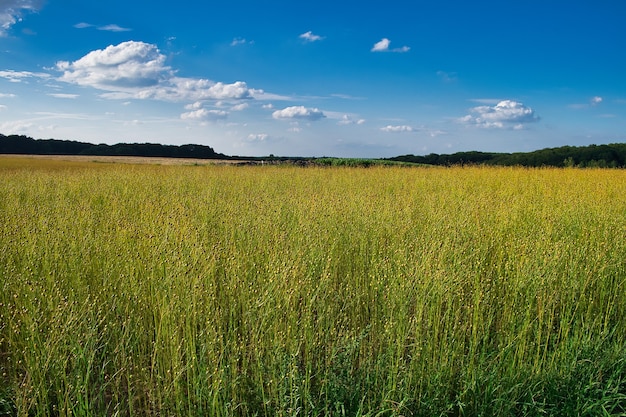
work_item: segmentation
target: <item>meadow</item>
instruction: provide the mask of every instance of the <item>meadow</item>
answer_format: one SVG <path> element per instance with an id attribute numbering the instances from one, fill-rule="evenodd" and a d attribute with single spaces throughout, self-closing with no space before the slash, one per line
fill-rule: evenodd
<path id="1" fill-rule="evenodd" d="M 165 166 L 2 158 L 0 162 L 0 416 L 273 416 L 320 415 L 383 416 L 626 415 L 626 170 L 455 167 L 451 168 L 236 166 Z"/>

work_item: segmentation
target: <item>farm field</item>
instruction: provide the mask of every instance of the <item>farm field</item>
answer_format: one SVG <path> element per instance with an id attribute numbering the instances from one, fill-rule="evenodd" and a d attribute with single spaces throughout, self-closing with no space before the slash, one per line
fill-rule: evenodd
<path id="1" fill-rule="evenodd" d="M 452 167 L 448 168 L 371 167 L 366 169 L 275 166 L 194 166 L 105 163 L 0 157 L 0 416 L 239 416 L 352 415 L 384 416 L 624 415 L 626 411 L 626 170 Z"/>

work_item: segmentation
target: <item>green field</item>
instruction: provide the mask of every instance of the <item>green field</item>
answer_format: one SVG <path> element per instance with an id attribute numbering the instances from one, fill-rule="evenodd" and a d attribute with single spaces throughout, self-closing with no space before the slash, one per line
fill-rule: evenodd
<path id="1" fill-rule="evenodd" d="M 353 415 L 385 416 L 626 415 L 626 170 L 588 169 L 454 168 L 330 168 L 132 165 L 0 158 L 0 416 L 236 416 Z"/>

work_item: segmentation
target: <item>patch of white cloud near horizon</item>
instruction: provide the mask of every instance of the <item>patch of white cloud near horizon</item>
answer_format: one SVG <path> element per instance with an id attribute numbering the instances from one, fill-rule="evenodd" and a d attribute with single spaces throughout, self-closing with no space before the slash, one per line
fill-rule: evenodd
<path id="1" fill-rule="evenodd" d="M 516 130 L 522 129 L 526 123 L 538 122 L 539 118 L 532 108 L 526 106 L 522 103 L 511 100 L 504 100 L 493 106 L 480 106 L 469 109 L 472 114 L 460 118 L 459 121 L 464 124 L 476 126 L 482 128 L 512 128 Z"/>
<path id="2" fill-rule="evenodd" d="M 312 42 L 319 41 L 324 39 L 324 37 L 317 35 L 313 34 L 311 30 L 300 35 L 299 34 L 299 38 L 304 40 L 308 42 Z"/>
<path id="3" fill-rule="evenodd" d="M 228 112 L 220 110 L 207 110 L 202 108 L 200 109 L 181 114 L 181 119 L 186 120 L 192 120 L 209 121 L 222 120 L 228 118 Z"/>
<path id="4" fill-rule="evenodd" d="M 326 117 L 326 116 L 322 111 L 317 108 L 307 108 L 303 106 L 293 106 L 282 109 L 275 111 L 271 114 L 274 119 L 300 119 L 312 121 L 316 121 Z"/>
<path id="5" fill-rule="evenodd" d="M 395 133 L 408 132 L 412 132 L 415 130 L 413 127 L 406 125 L 388 125 L 379 129 L 384 132 Z"/>
<path id="6" fill-rule="evenodd" d="M 400 48 L 389 49 L 391 41 L 387 38 L 382 38 L 379 42 L 375 43 L 371 50 L 371 52 L 391 52 L 404 53 L 409 51 L 411 47 L 405 46 L 404 46 Z"/>
<path id="7" fill-rule="evenodd" d="M 14 94 L 10 94 L 0 93 L 0 98 L 14 98 L 17 96 Z"/>
<path id="8" fill-rule="evenodd" d="M 0 0 L 0 37 L 5 36 L 10 27 L 22 19 L 24 12 L 33 12 L 39 10 L 42 4 L 42 0 Z"/>
<path id="9" fill-rule="evenodd" d="M 55 68 L 63 73 L 59 80 L 68 83 L 91 87 L 110 92 L 101 95 L 105 99 L 150 99 L 166 101 L 195 101 L 202 100 L 251 99 L 254 92 L 262 95 L 263 91 L 249 89 L 245 82 L 239 81 L 229 84 L 202 79 L 177 77 L 171 67 L 165 65 L 166 58 L 155 45 L 136 41 L 128 41 L 115 45 L 111 45 L 104 49 L 94 50 L 74 62 L 58 61 Z"/>
<path id="10" fill-rule="evenodd" d="M 251 141 L 258 142 L 262 142 L 266 141 L 269 137 L 269 135 L 264 133 L 259 133 L 261 134 L 249 134 L 248 136 L 248 140 Z"/>

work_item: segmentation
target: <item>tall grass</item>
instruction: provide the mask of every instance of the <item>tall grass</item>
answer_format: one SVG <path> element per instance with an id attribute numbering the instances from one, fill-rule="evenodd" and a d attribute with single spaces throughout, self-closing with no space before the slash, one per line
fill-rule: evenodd
<path id="1" fill-rule="evenodd" d="M 499 168 L 343 168 L 131 166 L 22 161 L 0 167 L 0 415 L 38 416 L 101 415 L 228 415 L 608 415 L 626 412 L 626 172 L 617 170 L 574 170 Z"/>

